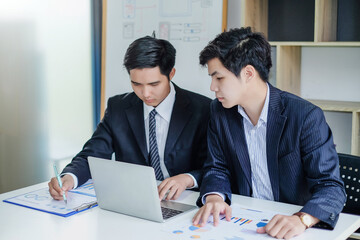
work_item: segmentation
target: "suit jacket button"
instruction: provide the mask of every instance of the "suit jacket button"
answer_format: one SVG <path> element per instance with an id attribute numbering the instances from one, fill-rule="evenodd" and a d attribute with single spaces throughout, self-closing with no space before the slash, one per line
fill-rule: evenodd
<path id="1" fill-rule="evenodd" d="M 335 219 L 335 214 L 333 213 L 330 214 L 330 218 L 333 222 Z"/>

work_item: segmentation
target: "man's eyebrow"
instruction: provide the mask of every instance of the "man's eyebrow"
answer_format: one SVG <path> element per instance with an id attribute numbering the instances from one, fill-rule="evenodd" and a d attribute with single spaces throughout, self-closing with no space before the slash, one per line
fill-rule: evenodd
<path id="1" fill-rule="evenodd" d="M 216 71 L 212 72 L 214 73 L 212 73 L 208 75 L 213 76 L 219 73 Z"/>
<path id="2" fill-rule="evenodd" d="M 160 80 L 158 80 L 153 82 L 147 83 L 150 84 L 155 84 L 160 82 Z"/>
<path id="3" fill-rule="evenodd" d="M 148 83 L 145 84 L 147 85 L 156 84 L 160 82 L 160 80 L 158 80 Z M 136 84 L 141 84 L 141 85 L 143 84 L 132 80 L 131 79 L 131 83 Z"/>

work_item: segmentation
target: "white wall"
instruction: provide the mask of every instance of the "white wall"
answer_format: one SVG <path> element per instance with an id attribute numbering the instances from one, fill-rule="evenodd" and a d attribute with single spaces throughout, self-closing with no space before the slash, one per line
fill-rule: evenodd
<path id="1" fill-rule="evenodd" d="M 350 113 L 338 112 L 332 112 L 326 111 L 324 112 L 326 120 L 332 131 L 334 139 L 334 143 L 336 147 L 337 152 L 342 153 L 346 153 L 351 154 L 351 138 L 352 134 L 351 130 L 352 122 L 352 114 Z"/>
<path id="2" fill-rule="evenodd" d="M 311 99 L 345 101 L 360 102 L 360 47 L 302 47 L 301 72 L 301 94 L 303 98 Z M 337 151 L 341 153 L 351 153 L 351 135 L 352 117 L 351 113 L 337 112 L 325 112 L 326 119 L 333 133 Z"/>
<path id="3" fill-rule="evenodd" d="M 332 100 L 343 101 L 349 101 L 360 102 L 360 47 L 302 47 L 301 70 L 301 93 L 302 97 L 310 99 Z"/>

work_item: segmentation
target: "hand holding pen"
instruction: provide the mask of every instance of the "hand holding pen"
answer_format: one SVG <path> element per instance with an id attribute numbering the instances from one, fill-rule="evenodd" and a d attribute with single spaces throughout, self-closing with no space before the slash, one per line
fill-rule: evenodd
<path id="1" fill-rule="evenodd" d="M 62 182 L 60 178 L 59 174 L 56 167 L 55 162 L 53 165 L 55 176 L 56 177 L 60 188 L 62 189 L 63 185 L 62 187 Z M 66 204 L 67 204 L 67 199 L 65 193 L 65 191 L 63 191 L 63 198 Z"/>
<path id="2" fill-rule="evenodd" d="M 74 181 L 72 176 L 66 174 L 60 178 L 60 177 L 57 171 L 56 166 L 54 166 L 55 177 L 52 178 L 48 184 L 49 188 L 49 192 L 52 197 L 56 200 L 65 200 L 66 202 L 66 195 L 65 193 L 70 190 L 74 187 Z"/>

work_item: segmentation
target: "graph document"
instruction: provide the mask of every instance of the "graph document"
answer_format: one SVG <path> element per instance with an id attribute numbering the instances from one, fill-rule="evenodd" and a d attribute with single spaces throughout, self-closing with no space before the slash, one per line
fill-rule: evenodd
<path id="1" fill-rule="evenodd" d="M 274 239 L 266 234 L 260 234 L 256 233 L 256 228 L 265 226 L 271 219 L 277 213 L 268 211 L 262 211 L 246 208 L 234 203 L 232 206 L 232 217 L 230 222 L 226 221 L 225 216 L 221 214 L 219 225 L 216 227 L 213 226 L 213 219 L 210 217 L 205 227 L 193 226 L 191 220 L 180 222 L 172 222 L 171 224 L 164 226 L 163 231 L 168 232 L 169 238 L 174 239 L 193 239 L 216 240 L 220 239 L 227 240 L 241 240 L 254 239 L 258 240 L 263 239 Z"/>
<path id="2" fill-rule="evenodd" d="M 67 204 L 63 201 L 54 200 L 51 196 L 48 188 L 45 188 L 34 191 L 16 196 L 3 200 L 5 202 L 28 208 L 61 216 L 66 217 L 70 216 L 77 213 L 91 208 L 97 206 L 97 201 L 94 189 L 92 180 L 90 180 L 84 184 L 76 189 L 69 191 L 67 195 Z"/>

